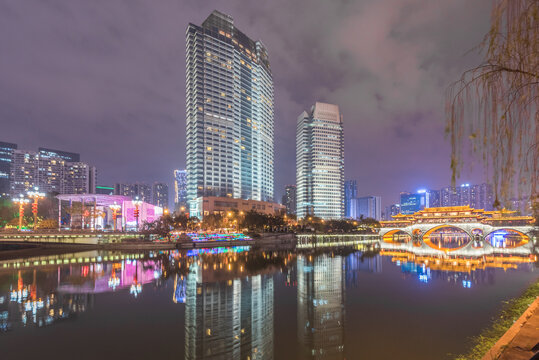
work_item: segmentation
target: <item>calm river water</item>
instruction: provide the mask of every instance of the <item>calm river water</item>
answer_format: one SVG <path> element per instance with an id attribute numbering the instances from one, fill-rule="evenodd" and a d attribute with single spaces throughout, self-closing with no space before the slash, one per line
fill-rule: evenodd
<path id="1" fill-rule="evenodd" d="M 469 337 L 478 334 L 501 308 L 504 302 L 520 294 L 539 274 L 531 257 L 500 257 L 486 256 L 476 259 L 446 261 L 402 252 L 365 253 L 351 249 L 313 252 L 262 252 L 243 247 L 203 251 L 143 252 L 108 252 L 98 251 L 0 261 L 0 350 L 2 359 L 322 359 L 445 359 L 466 350 Z"/>

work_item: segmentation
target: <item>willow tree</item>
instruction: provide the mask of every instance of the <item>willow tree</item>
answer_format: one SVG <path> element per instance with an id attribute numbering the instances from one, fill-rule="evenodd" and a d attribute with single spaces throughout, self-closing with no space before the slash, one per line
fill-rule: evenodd
<path id="1" fill-rule="evenodd" d="M 495 188 L 495 207 L 499 207 L 517 191 L 520 197 L 530 197 L 535 208 L 538 203 L 539 115 L 539 0 L 497 0 L 492 9 L 490 30 L 479 47 L 484 58 L 480 65 L 463 73 L 460 79 L 449 87 L 447 97 L 447 117 L 446 130 L 450 138 L 452 149 L 451 161 L 452 183 L 454 185 L 463 161 L 463 152 L 469 146 L 472 152 L 482 158 L 489 180 Z"/>

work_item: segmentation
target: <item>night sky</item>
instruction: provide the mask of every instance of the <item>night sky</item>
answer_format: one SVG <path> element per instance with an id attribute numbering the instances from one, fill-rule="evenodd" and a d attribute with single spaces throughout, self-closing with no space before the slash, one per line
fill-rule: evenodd
<path id="1" fill-rule="evenodd" d="M 137 0 L 0 0 L 0 141 L 15 142 L 23 149 L 36 150 L 41 146 L 82 153 L 80 159 L 98 167 L 99 184 L 111 185 L 115 182 L 164 181 L 172 185 L 172 169 L 185 167 L 185 30 L 189 22 L 199 24 L 215 9 L 231 15 L 239 29 L 252 38 L 262 40 L 269 52 L 275 87 L 275 187 L 276 199 L 280 200 L 285 184 L 295 183 L 295 132 L 297 116 L 317 100 L 338 104 L 344 117 L 345 135 L 345 177 L 358 180 L 360 195 L 381 195 L 384 205 L 398 201 L 399 191 L 444 187 L 450 182 L 448 141 L 444 137 L 444 93 L 448 85 L 481 59 L 475 48 L 488 30 L 492 1 L 372 0 L 269 0 L 265 1 Z M 476 165 L 475 171 L 464 169 L 462 182 L 482 182 L 482 169 Z"/>

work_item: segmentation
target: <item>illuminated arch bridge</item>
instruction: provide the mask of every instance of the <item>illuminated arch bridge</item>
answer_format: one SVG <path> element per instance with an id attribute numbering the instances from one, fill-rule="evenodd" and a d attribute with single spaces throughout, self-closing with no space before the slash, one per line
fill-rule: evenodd
<path id="1" fill-rule="evenodd" d="M 504 210 L 487 212 L 483 210 L 476 210 L 464 205 L 464 207 L 428 208 L 410 215 L 396 215 L 392 221 L 384 221 L 380 230 L 381 242 L 384 248 L 411 248 L 417 253 L 423 249 L 427 252 L 437 251 L 459 255 L 471 255 L 492 251 L 507 253 L 528 253 L 534 246 L 531 235 L 534 218 L 523 216 L 513 216 L 513 212 Z"/>

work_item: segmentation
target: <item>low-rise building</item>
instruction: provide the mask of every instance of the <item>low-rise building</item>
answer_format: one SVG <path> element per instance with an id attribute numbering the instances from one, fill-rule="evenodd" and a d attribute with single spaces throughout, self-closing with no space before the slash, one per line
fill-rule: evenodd
<path id="1" fill-rule="evenodd" d="M 283 205 L 277 203 L 253 200 L 248 200 L 225 197 L 213 197 L 200 197 L 196 199 L 197 204 L 196 209 L 199 210 L 190 214 L 191 215 L 201 219 L 205 216 L 212 214 L 219 214 L 224 215 L 228 212 L 232 211 L 243 212 L 254 211 L 265 214 L 275 215 L 285 211 L 286 207 Z"/>

